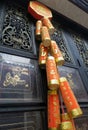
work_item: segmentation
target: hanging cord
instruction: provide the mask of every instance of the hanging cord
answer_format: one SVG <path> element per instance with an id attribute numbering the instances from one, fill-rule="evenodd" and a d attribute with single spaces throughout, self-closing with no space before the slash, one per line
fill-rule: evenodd
<path id="1" fill-rule="evenodd" d="M 72 119 L 73 130 L 76 130 L 74 120 Z"/>
<path id="2" fill-rule="evenodd" d="M 64 108 L 63 101 L 60 91 L 59 92 L 60 102 L 62 114 L 66 113 L 65 112 Z"/>

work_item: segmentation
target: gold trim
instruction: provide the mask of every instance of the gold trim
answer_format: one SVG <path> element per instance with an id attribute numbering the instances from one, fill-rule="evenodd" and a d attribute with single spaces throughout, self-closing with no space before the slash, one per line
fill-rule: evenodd
<path id="1" fill-rule="evenodd" d="M 52 56 L 48 56 L 47 59 L 53 60 L 56 59 Z"/>
<path id="2" fill-rule="evenodd" d="M 63 120 L 70 120 L 69 114 L 68 113 L 65 113 L 61 114 L 62 121 Z"/>
<path id="3" fill-rule="evenodd" d="M 60 130 L 57 128 L 48 128 L 48 130 Z"/>
<path id="4" fill-rule="evenodd" d="M 64 121 L 66 122 L 62 122 L 60 125 L 60 130 L 72 130 L 73 128 L 72 123 L 69 121 Z"/>
<path id="5" fill-rule="evenodd" d="M 51 40 L 49 38 L 45 38 L 47 39 L 42 40 L 43 45 L 46 47 L 50 46 Z"/>
<path id="6" fill-rule="evenodd" d="M 39 20 L 35 23 L 41 23 L 42 25 L 42 21 L 40 20 Z"/>
<path id="7" fill-rule="evenodd" d="M 46 60 L 43 60 L 40 62 L 39 63 L 40 68 L 45 69 L 46 64 Z"/>
<path id="8" fill-rule="evenodd" d="M 57 85 L 54 85 L 47 87 L 51 90 L 56 90 L 60 87 Z"/>
<path id="9" fill-rule="evenodd" d="M 46 60 L 41 60 L 39 63 L 39 65 L 46 64 Z"/>
<path id="10" fill-rule="evenodd" d="M 59 85 L 59 80 L 55 80 L 53 79 L 48 82 L 48 86 L 53 85 Z"/>
<path id="11" fill-rule="evenodd" d="M 76 108 L 78 109 L 73 109 L 70 113 L 69 111 L 69 115 L 73 118 L 75 118 L 81 116 L 83 113 L 81 109 L 82 108 Z"/>
<path id="12" fill-rule="evenodd" d="M 51 90 L 55 90 L 59 88 L 59 80 L 51 80 L 48 84 L 49 89 Z"/>
<path id="13" fill-rule="evenodd" d="M 57 90 L 48 90 L 48 94 L 51 95 L 57 95 Z"/>
<path id="14" fill-rule="evenodd" d="M 63 57 L 59 57 L 55 59 L 55 60 L 58 66 L 59 65 L 63 65 L 64 63 L 64 58 Z"/>
<path id="15" fill-rule="evenodd" d="M 60 82 L 63 82 L 68 80 L 64 77 L 61 77 L 60 80 Z"/>
<path id="16" fill-rule="evenodd" d="M 51 43 L 56 43 L 56 41 L 55 40 L 51 40 Z"/>

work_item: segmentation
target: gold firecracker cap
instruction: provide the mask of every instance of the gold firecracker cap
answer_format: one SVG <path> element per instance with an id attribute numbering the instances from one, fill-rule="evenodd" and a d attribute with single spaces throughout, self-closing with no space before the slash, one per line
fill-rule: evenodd
<path id="1" fill-rule="evenodd" d="M 36 23 L 41 23 L 42 25 L 42 21 L 40 20 L 39 20 L 35 23 L 38 24 Z"/>
<path id="2" fill-rule="evenodd" d="M 61 114 L 62 121 L 63 120 L 67 120 L 65 121 L 70 120 L 70 117 L 68 113 L 65 113 Z"/>
<path id="3" fill-rule="evenodd" d="M 54 90 L 58 89 L 59 87 L 59 80 L 53 79 L 49 81 L 48 84 L 49 89 Z"/>
<path id="4" fill-rule="evenodd" d="M 42 68 L 45 68 L 46 62 L 46 60 L 42 60 L 39 62 L 39 66 Z"/>
<path id="5" fill-rule="evenodd" d="M 60 125 L 60 130 L 73 130 L 72 122 L 68 121 L 64 121 L 66 122 L 62 122 Z"/>
<path id="6" fill-rule="evenodd" d="M 61 82 L 67 81 L 66 77 L 62 77 L 58 80 Z"/>
<path id="7" fill-rule="evenodd" d="M 46 47 L 50 46 L 51 41 L 50 38 L 47 37 L 46 39 L 42 40 L 44 46 Z"/>
<path id="8" fill-rule="evenodd" d="M 75 118 L 76 118 L 82 115 L 83 113 L 81 109 L 82 108 L 75 108 L 77 109 L 73 109 L 73 110 L 69 112 L 70 117 Z"/>
<path id="9" fill-rule="evenodd" d="M 57 91 L 55 90 L 48 90 L 48 94 L 51 95 L 57 95 Z"/>
<path id="10" fill-rule="evenodd" d="M 64 63 L 64 58 L 63 57 L 59 57 L 55 59 L 55 60 L 58 66 L 59 65 L 63 65 Z"/>
<path id="11" fill-rule="evenodd" d="M 47 59 L 55 60 L 56 59 L 52 56 L 48 56 Z"/>

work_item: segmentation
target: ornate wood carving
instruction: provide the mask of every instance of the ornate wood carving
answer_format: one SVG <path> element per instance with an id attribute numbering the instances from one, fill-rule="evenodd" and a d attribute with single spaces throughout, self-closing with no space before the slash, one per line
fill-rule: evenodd
<path id="1" fill-rule="evenodd" d="M 82 59 L 84 64 L 85 64 L 86 67 L 88 67 L 88 46 L 87 42 L 85 42 L 81 36 L 76 34 L 72 34 L 72 37 L 74 41 L 74 45 L 75 44 Z"/>
<path id="2" fill-rule="evenodd" d="M 64 38 L 62 32 L 63 34 L 63 32 L 59 24 L 59 23 L 53 21 L 53 25 L 55 26 L 56 30 L 52 36 L 51 35 L 51 39 L 56 41 L 60 49 L 65 60 L 65 62 L 69 63 L 73 63 L 73 62 L 72 58 L 70 54 L 67 46 Z"/>
<path id="3" fill-rule="evenodd" d="M 24 8 L 22 8 L 14 4 L 12 5 L 8 4 L 7 6 L 6 4 L 5 11 L 4 21 L 3 24 L 2 37 L 1 41 L 2 39 L 2 45 L 12 48 L 17 49 L 19 49 L 23 51 L 31 52 L 32 50 L 32 37 L 33 39 L 32 34 L 32 21 L 30 20 L 29 19 L 27 15 L 27 13 Z"/>

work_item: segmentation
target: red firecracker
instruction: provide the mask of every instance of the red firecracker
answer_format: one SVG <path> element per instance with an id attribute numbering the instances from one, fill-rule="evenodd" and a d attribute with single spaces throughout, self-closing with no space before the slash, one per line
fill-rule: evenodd
<path id="1" fill-rule="evenodd" d="M 42 22 L 43 21 L 39 20 L 36 22 L 36 29 L 35 33 L 36 37 L 37 40 L 41 40 L 41 34 Z"/>
<path id="2" fill-rule="evenodd" d="M 56 42 L 52 40 L 51 43 L 50 47 L 51 49 L 51 53 L 54 57 L 57 64 L 58 65 L 63 65 L 64 63 L 64 59 L 60 50 Z"/>
<path id="3" fill-rule="evenodd" d="M 53 34 L 55 30 L 55 29 L 50 20 L 46 17 L 45 16 L 42 20 L 43 25 L 47 27 L 49 31 L 50 34 Z"/>
<path id="4" fill-rule="evenodd" d="M 60 80 L 60 90 L 65 104 L 68 112 L 72 118 L 75 118 L 81 115 L 82 115 L 82 111 L 74 95 L 68 82 L 66 78 L 65 77 L 61 77 Z"/>
<path id="5" fill-rule="evenodd" d="M 41 30 L 42 42 L 45 47 L 49 47 L 51 42 L 50 36 L 48 30 L 49 29 L 45 26 L 42 26 Z"/>
<path id="6" fill-rule="evenodd" d="M 58 96 L 57 91 L 54 90 L 54 91 L 49 90 L 48 93 L 48 126 L 49 130 L 57 130 L 58 129 L 61 122 L 60 119 L 60 111 L 59 98 Z"/>
<path id="7" fill-rule="evenodd" d="M 48 56 L 46 63 L 46 70 L 47 76 L 48 88 L 52 90 L 58 89 L 59 87 L 59 76 L 56 65 L 55 60 L 53 56 Z"/>
<path id="8" fill-rule="evenodd" d="M 46 64 L 46 60 L 48 55 L 48 49 L 49 48 L 45 47 L 44 46 L 41 42 L 39 50 L 39 64 L 41 68 L 45 68 Z"/>

